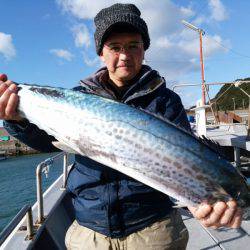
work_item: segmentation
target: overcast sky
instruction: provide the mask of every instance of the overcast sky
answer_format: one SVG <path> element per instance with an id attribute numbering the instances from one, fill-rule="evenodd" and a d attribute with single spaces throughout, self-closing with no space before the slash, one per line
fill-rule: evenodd
<path id="1" fill-rule="evenodd" d="M 15 81 L 33 83 L 44 85 L 60 86 L 70 88 L 78 84 L 79 79 L 84 78 L 96 71 L 101 65 L 100 61 L 96 54 L 93 37 L 94 29 L 93 18 L 100 9 L 117 2 L 110 0 L 45 0 L 41 1 L 23 0 L 0 0 L 0 71 L 8 74 L 9 78 Z M 147 22 L 151 39 L 150 49 L 146 53 L 146 63 L 161 73 L 165 78 L 169 87 L 179 83 L 201 83 L 201 77 L 199 59 L 199 40 L 198 33 L 183 26 L 181 20 L 185 20 L 204 30 L 203 43 L 206 82 L 230 81 L 250 76 L 249 18 L 250 1 L 244 0 L 233 1 L 229 0 L 140 0 L 134 1 L 126 0 L 120 2 L 136 4 L 141 11 L 143 19 Z M 200 97 L 200 88 L 184 88 L 179 92 L 186 107 L 193 105 Z M 218 88 L 211 89 L 211 95 L 217 92 Z"/>

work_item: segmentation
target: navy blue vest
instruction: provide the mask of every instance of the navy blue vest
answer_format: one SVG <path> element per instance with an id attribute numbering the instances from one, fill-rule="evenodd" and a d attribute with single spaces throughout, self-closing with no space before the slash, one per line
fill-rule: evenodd
<path id="1" fill-rule="evenodd" d="M 88 158 L 77 155 L 75 159 L 76 163 L 68 178 L 68 188 L 72 194 L 74 206 L 78 223 L 105 235 L 113 238 L 124 237 L 151 224 L 164 217 L 171 211 L 173 205 L 168 196 L 125 175 L 98 163 Z M 105 68 L 101 69 L 93 76 L 85 80 L 81 81 L 81 85 L 74 90 L 94 93 L 108 98 L 117 99 L 120 101 L 160 116 L 164 119 L 169 120 L 186 129 L 190 130 L 185 111 L 178 95 L 166 88 L 164 79 L 160 77 L 157 71 L 153 70 L 146 66 L 144 66 L 140 75 L 130 87 L 121 95 L 116 93 L 112 86 L 107 87 L 107 84 L 101 82 L 102 76 L 107 72 Z"/>

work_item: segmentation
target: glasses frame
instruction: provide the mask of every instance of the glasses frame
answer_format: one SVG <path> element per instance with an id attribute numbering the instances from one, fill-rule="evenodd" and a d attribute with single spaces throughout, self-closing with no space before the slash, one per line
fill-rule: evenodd
<path id="1" fill-rule="evenodd" d="M 132 54 L 134 53 L 138 53 L 143 47 L 143 41 L 135 41 L 125 44 L 116 43 L 104 44 L 104 48 L 105 46 L 111 53 L 112 54 L 116 55 L 120 55 L 120 53 L 125 52 Z M 128 47 L 133 45 L 138 45 L 138 47 L 134 48 L 130 48 Z M 116 50 L 115 52 L 115 48 L 118 48 L 117 52 Z"/>

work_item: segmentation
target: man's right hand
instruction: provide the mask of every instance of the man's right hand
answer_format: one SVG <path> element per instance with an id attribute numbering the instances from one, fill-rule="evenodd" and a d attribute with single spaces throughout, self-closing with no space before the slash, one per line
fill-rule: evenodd
<path id="1" fill-rule="evenodd" d="M 19 100 L 19 98 L 17 94 L 18 90 L 17 85 L 12 82 L 8 80 L 6 81 L 1 81 L 0 79 L 0 120 L 9 120 L 20 121 L 23 119 L 18 115 L 17 111 L 17 107 Z M 1 80 L 1 76 L 0 78 Z"/>

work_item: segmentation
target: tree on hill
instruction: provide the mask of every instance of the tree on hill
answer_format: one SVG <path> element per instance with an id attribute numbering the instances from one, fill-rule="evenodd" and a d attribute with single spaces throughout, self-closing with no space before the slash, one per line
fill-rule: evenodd
<path id="1" fill-rule="evenodd" d="M 211 101 L 215 104 L 218 110 L 227 111 L 227 110 L 242 109 L 247 109 L 249 104 L 249 97 L 244 93 L 240 90 L 240 88 L 242 89 L 250 95 L 250 83 L 244 83 L 239 86 L 241 87 L 236 87 L 233 85 L 226 84 L 222 86 L 218 93 L 216 95 Z M 250 81 L 250 78 L 247 78 L 243 79 L 238 79 L 235 81 L 240 81 L 238 80 L 244 81 Z"/>

